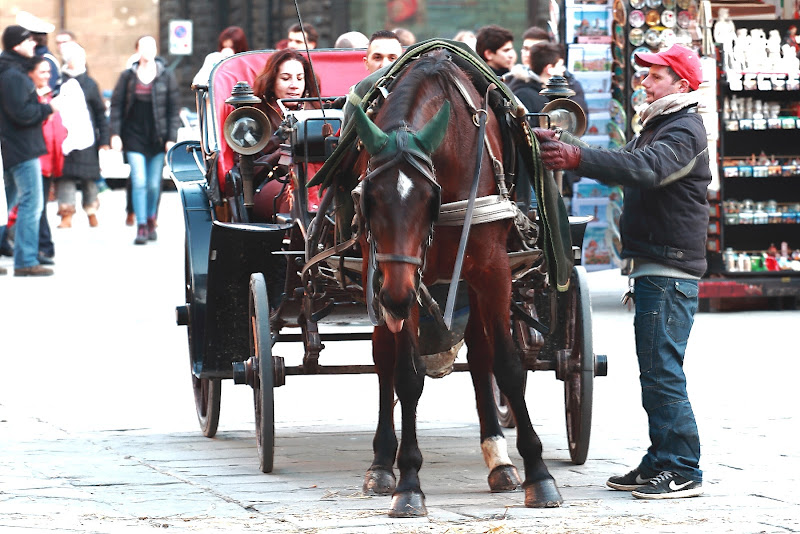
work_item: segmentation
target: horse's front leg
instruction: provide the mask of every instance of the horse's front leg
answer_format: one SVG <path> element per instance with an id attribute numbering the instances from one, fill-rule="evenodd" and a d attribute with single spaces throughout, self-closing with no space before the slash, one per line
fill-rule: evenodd
<path id="1" fill-rule="evenodd" d="M 524 398 L 524 369 L 510 334 L 510 279 L 507 286 L 495 288 L 480 299 L 481 316 L 488 319 L 484 324 L 487 337 L 494 346 L 494 374 L 500 391 L 507 397 L 509 405 L 514 414 L 517 425 L 517 447 L 523 459 L 525 468 L 525 506 L 539 508 L 560 506 L 563 500 L 552 476 L 549 472 L 542 458 L 542 443 L 533 428 Z M 496 298 L 496 295 L 508 295 L 508 298 Z"/>
<path id="2" fill-rule="evenodd" d="M 522 484 L 519 474 L 508 455 L 506 441 L 497 417 L 491 381 L 493 354 L 492 347 L 487 341 L 481 316 L 474 292 L 470 291 L 471 311 L 465 332 L 465 342 L 468 348 L 467 357 L 471 376 L 475 392 L 476 403 L 480 424 L 480 440 L 484 459 L 489 470 L 488 483 L 492 492 L 505 492 L 517 490 Z"/>
<path id="3" fill-rule="evenodd" d="M 393 497 L 389 513 L 390 517 L 418 517 L 427 515 L 424 495 L 421 489 L 418 473 L 422 464 L 422 456 L 418 444 L 416 430 L 416 411 L 423 388 L 426 369 L 424 362 L 420 356 L 416 339 L 416 321 L 407 321 L 402 331 L 395 335 L 397 353 L 395 373 L 395 390 L 401 405 L 401 440 L 397 463 L 400 475 Z"/>
<path id="4" fill-rule="evenodd" d="M 365 476 L 363 487 L 363 494 L 391 494 L 395 489 L 396 483 L 393 467 L 397 451 L 398 444 L 395 432 L 393 413 L 394 405 L 394 370 L 396 357 L 394 342 L 394 335 L 389 332 L 386 326 L 376 327 L 372 335 L 373 358 L 379 383 L 379 413 L 377 429 L 373 441 L 373 449 L 374 455 L 372 463 Z"/>

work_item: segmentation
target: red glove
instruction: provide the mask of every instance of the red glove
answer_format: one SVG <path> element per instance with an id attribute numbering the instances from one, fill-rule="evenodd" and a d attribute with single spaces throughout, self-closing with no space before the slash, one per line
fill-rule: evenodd
<path id="1" fill-rule="evenodd" d="M 540 143 L 545 143 L 549 141 L 553 141 L 557 140 L 555 137 L 556 132 L 551 129 L 537 128 L 533 128 L 532 131 Z"/>
<path id="2" fill-rule="evenodd" d="M 541 146 L 540 156 L 545 166 L 549 169 L 571 170 L 575 169 L 579 166 L 581 159 L 581 151 L 579 147 L 558 141 L 553 140 L 542 143 Z"/>

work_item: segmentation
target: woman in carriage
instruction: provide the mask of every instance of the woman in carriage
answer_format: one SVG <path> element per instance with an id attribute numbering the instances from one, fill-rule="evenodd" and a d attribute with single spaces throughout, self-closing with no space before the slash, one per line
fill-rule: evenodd
<path id="1" fill-rule="evenodd" d="M 255 106 L 265 113 L 274 133 L 266 146 L 257 156 L 254 184 L 264 184 L 259 187 L 255 196 L 254 213 L 258 219 L 270 220 L 273 214 L 273 200 L 280 195 L 277 205 L 279 213 L 288 211 L 290 195 L 287 187 L 282 193 L 285 181 L 279 179 L 289 172 L 288 166 L 279 164 L 280 156 L 280 145 L 285 142 L 285 134 L 281 128 L 284 117 L 284 107 L 288 110 L 306 107 L 320 107 L 314 102 L 295 102 L 279 103 L 280 100 L 319 97 L 319 82 L 309 83 L 314 79 L 307 57 L 295 50 L 285 48 L 271 55 L 253 83 L 254 94 L 263 100 Z M 319 204 L 315 192 L 310 192 L 310 204 Z"/>

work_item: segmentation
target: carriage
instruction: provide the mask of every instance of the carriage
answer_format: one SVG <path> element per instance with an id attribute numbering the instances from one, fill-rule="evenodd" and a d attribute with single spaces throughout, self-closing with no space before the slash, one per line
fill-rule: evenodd
<path id="1" fill-rule="evenodd" d="M 374 261 L 351 220 L 359 205 L 342 206 L 352 194 L 330 185 L 319 200 L 309 195 L 317 170 L 323 172 L 348 159 L 346 141 L 355 146 L 353 129 L 344 128 L 344 111 L 327 106 L 287 113 L 281 127 L 285 139 L 281 157 L 292 169 L 283 187 L 291 188 L 290 210 L 259 221 L 252 213 L 253 196 L 259 185 L 252 182 L 252 155 L 258 149 L 239 135 L 243 129 L 258 138 L 269 135 L 269 126 L 251 110 L 252 96 L 245 81 L 252 83 L 271 51 L 241 53 L 219 63 L 211 73 L 208 86 L 195 86 L 201 140 L 180 142 L 167 153 L 168 166 L 182 201 L 185 219 L 185 303 L 176 308 L 177 323 L 187 327 L 194 398 L 202 434 L 214 437 L 219 419 L 222 380 L 230 379 L 253 388 L 258 452 L 261 471 L 272 472 L 274 457 L 274 388 L 285 385 L 287 375 L 376 373 L 375 365 L 325 365 L 319 356 L 327 342 L 375 339 L 360 328 L 328 330 L 327 325 L 360 325 L 381 322 L 372 303 L 373 281 L 364 266 Z M 507 254 L 511 277 L 510 322 L 515 351 L 525 372 L 551 370 L 564 384 L 566 422 L 570 459 L 576 464 L 584 463 L 588 455 L 594 377 L 606 375 L 606 358 L 593 352 L 589 293 L 584 269 L 578 263 L 587 219 L 569 219 L 567 241 L 569 262 L 560 288 L 552 272 L 553 262 L 542 242 L 551 229 L 543 222 L 546 203 L 540 198 L 540 209 L 527 213 L 529 246 L 509 247 Z M 419 332 L 430 330 L 438 342 L 451 335 L 450 349 L 431 348 L 432 358 L 425 362 L 431 377 L 469 369 L 470 363 L 453 361 L 461 345 L 457 335 L 470 313 L 462 281 L 426 285 L 418 280 Z M 361 50 L 320 50 L 308 52 L 327 102 L 346 93 L 365 76 Z M 504 395 L 493 380 L 494 406 L 502 426 L 513 427 L 516 422 Z M 465 204 L 440 211 L 437 223 L 463 227 Z M 302 364 L 289 366 L 279 354 L 284 342 L 302 343 Z M 385 75 L 366 94 L 386 92 L 380 85 L 395 76 Z M 239 154 L 241 173 L 234 170 L 235 152 Z M 446 296 L 448 301 L 444 326 L 441 309 Z"/>

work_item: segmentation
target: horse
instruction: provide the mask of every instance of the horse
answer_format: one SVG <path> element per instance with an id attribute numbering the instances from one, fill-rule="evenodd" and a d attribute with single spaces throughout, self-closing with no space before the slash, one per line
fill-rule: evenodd
<path id="1" fill-rule="evenodd" d="M 418 473 L 423 461 L 416 434 L 416 410 L 423 388 L 427 365 L 419 350 L 420 291 L 437 281 L 451 279 L 462 226 L 435 226 L 441 204 L 468 199 L 478 149 L 485 163 L 491 154 L 503 154 L 499 120 L 488 104 L 478 111 L 475 104 L 484 101 L 465 71 L 454 63 L 445 50 L 436 49 L 413 60 L 392 84 L 390 93 L 372 120 L 358 105 L 353 116 L 363 152 L 356 165 L 361 177 L 357 212 L 361 229 L 362 273 L 368 306 L 383 319 L 372 334 L 372 354 L 379 382 L 379 418 L 373 442 L 373 460 L 364 478 L 364 494 L 392 494 L 390 517 L 414 517 L 428 515 Z M 491 492 L 524 490 L 526 507 L 558 507 L 564 501 L 542 458 L 542 444 L 532 425 L 524 397 L 525 370 L 512 338 L 510 317 L 511 275 L 506 245 L 512 222 L 507 219 L 472 226 L 466 247 L 461 278 L 468 286 L 469 316 L 463 336 L 479 414 L 481 449 L 489 471 L 488 480 Z M 508 455 L 506 442 L 496 415 L 492 391 L 492 374 L 516 418 L 518 450 L 524 461 L 524 483 Z M 481 164 L 477 196 L 497 194 L 497 185 L 491 164 Z M 401 437 L 399 449 L 394 427 L 393 410 L 395 393 L 401 404 Z M 485 139 L 479 137 L 478 113 L 486 113 Z M 395 457 L 400 479 L 394 476 Z M 372 302 L 369 298 L 369 288 L 375 290 Z"/>

